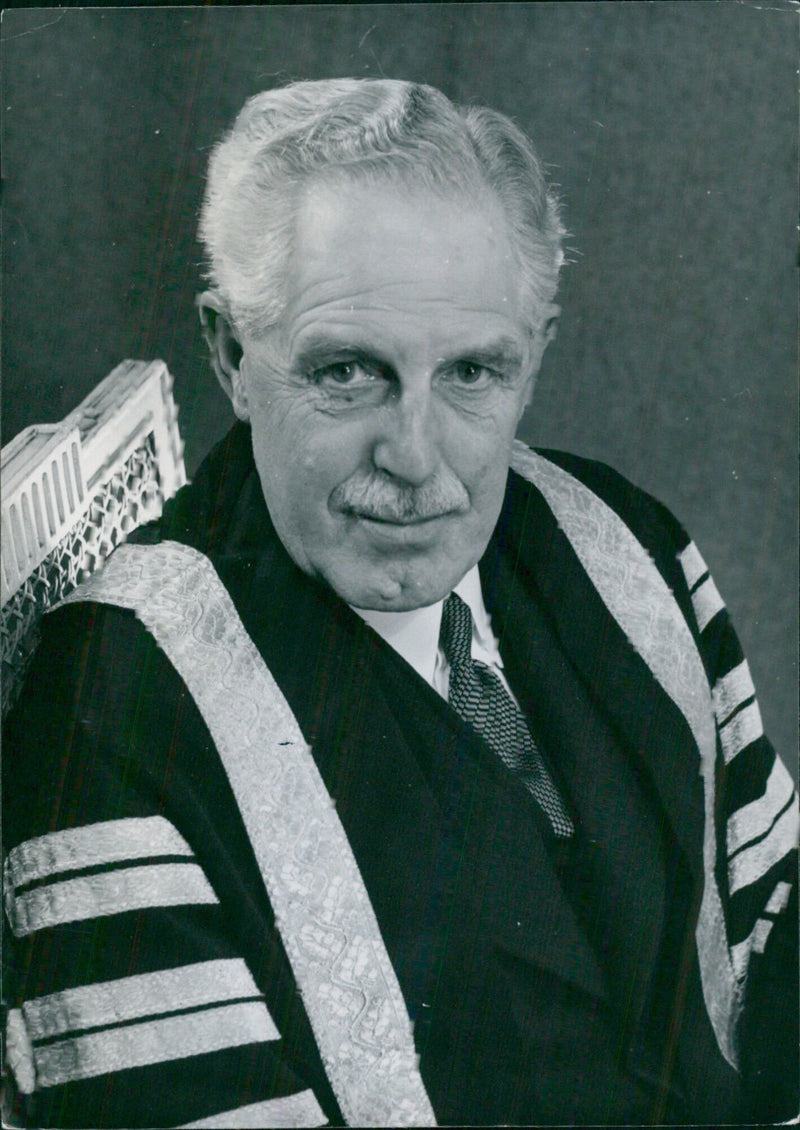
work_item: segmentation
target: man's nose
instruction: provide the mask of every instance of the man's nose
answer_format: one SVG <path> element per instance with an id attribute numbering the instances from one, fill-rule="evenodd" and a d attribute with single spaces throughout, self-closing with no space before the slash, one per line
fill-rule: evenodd
<path id="1" fill-rule="evenodd" d="M 415 390 L 412 394 L 404 390 L 394 402 L 385 406 L 381 414 L 381 421 L 373 452 L 375 466 L 396 478 L 414 486 L 422 485 L 436 472 L 440 461 L 438 429 L 429 391 Z"/>

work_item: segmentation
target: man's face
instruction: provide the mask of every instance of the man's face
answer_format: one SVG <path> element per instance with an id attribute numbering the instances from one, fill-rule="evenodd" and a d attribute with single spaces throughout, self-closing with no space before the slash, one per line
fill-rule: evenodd
<path id="1" fill-rule="evenodd" d="M 543 331 L 532 336 L 520 305 L 520 288 L 505 218 L 498 203 L 473 204 L 395 189 L 349 185 L 307 188 L 300 212 L 288 285 L 288 306 L 279 324 L 258 340 L 245 337 L 233 401 L 239 414 L 251 421 L 255 461 L 271 517 L 284 546 L 302 570 L 325 580 L 344 600 L 358 607 L 396 611 L 427 605 L 445 596 L 483 553 L 497 519 L 505 490 L 511 445 L 546 343 Z"/>

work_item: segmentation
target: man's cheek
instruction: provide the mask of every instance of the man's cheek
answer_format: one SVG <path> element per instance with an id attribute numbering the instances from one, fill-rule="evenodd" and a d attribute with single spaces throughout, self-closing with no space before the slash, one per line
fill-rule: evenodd
<path id="1" fill-rule="evenodd" d="M 472 462 L 464 474 L 459 476 L 468 493 L 473 509 L 480 509 L 497 496 L 499 491 L 503 489 L 507 473 L 507 466 L 498 462 L 496 452 L 486 452 L 482 459 Z"/>

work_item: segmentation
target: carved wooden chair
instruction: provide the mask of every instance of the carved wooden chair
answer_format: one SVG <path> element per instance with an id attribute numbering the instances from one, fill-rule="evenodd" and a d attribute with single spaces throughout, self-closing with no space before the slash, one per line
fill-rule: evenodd
<path id="1" fill-rule="evenodd" d="M 122 362 L 60 424 L 29 426 L 1 450 L 2 507 L 0 656 L 2 663 L 2 714 L 6 713 L 17 696 L 38 638 L 37 626 L 42 614 L 96 569 L 132 529 L 160 515 L 164 503 L 186 480 L 171 377 L 164 362 Z"/>

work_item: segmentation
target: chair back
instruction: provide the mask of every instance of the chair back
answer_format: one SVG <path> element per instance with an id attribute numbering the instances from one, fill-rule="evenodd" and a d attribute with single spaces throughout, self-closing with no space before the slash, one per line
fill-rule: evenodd
<path id="1" fill-rule="evenodd" d="M 37 625 L 43 613 L 94 571 L 134 528 L 159 516 L 165 503 L 186 481 L 172 378 L 164 362 L 122 362 L 60 424 L 30 426 L 8 443 L 0 454 L 0 477 L 2 484 L 0 563 L 0 655 L 2 663 L 2 714 L 6 713 L 17 696 L 38 639 Z"/>

